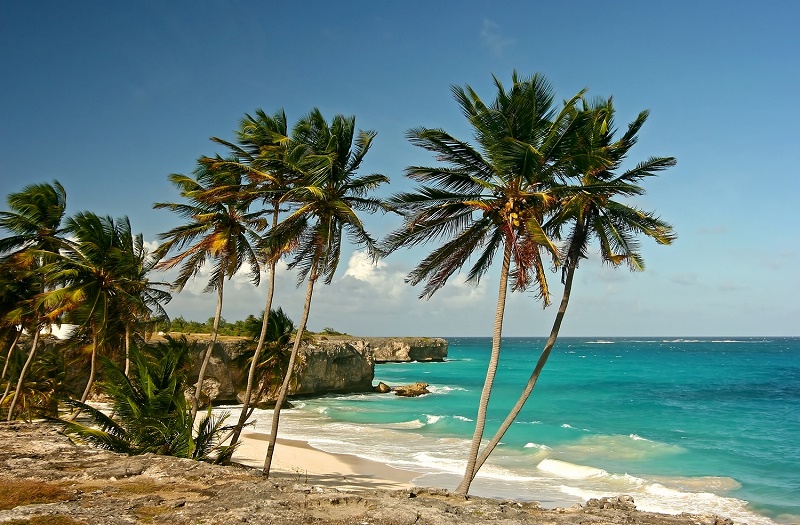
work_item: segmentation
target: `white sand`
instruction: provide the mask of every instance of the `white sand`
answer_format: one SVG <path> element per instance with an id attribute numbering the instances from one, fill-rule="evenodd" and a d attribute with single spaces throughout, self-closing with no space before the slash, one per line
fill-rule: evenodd
<path id="1" fill-rule="evenodd" d="M 271 467 L 271 476 L 294 479 L 299 483 L 330 486 L 342 489 L 400 489 L 409 488 L 411 480 L 420 473 L 398 469 L 382 463 L 361 458 L 353 455 L 328 453 L 314 448 L 304 441 L 283 439 L 278 438 Z M 240 444 L 233 456 L 233 461 L 250 467 L 263 468 L 269 438 L 267 434 L 252 432 L 242 432 Z"/>

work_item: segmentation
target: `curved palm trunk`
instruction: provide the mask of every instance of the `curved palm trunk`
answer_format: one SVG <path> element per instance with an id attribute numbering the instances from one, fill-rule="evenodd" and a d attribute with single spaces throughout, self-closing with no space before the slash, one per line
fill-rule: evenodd
<path id="1" fill-rule="evenodd" d="M 494 325 L 491 355 L 483 388 L 480 399 L 475 429 L 465 471 L 464 477 L 454 492 L 459 495 L 466 496 L 474 476 L 475 465 L 484 431 L 488 405 L 498 365 L 500 352 L 503 319 L 511 255 L 511 244 L 507 242 L 504 251 L 503 264 L 501 269 L 499 290 Z"/>
<path id="2" fill-rule="evenodd" d="M 248 374 L 248 378 L 246 390 L 239 419 L 231 437 L 230 446 L 235 446 L 239 438 L 246 421 L 252 412 L 249 408 L 255 381 L 255 374 L 257 367 L 264 345 L 267 333 L 270 313 L 274 293 L 276 261 L 270 264 L 270 276 L 268 292 L 260 335 L 252 360 Z"/>
<path id="3" fill-rule="evenodd" d="M 125 330 L 125 366 L 124 373 L 127 378 L 129 376 L 130 366 L 130 353 L 131 333 L 130 328 L 126 323 Z"/>
<path id="4" fill-rule="evenodd" d="M 239 438 L 246 421 L 250 416 L 252 409 L 248 410 L 252 395 L 255 379 L 255 374 L 258 362 L 262 352 L 268 330 L 269 318 L 274 294 L 275 280 L 275 274 L 277 263 L 277 259 L 270 262 L 269 268 L 270 274 L 268 291 L 259 339 L 253 357 L 248 374 L 248 380 L 241 413 L 238 421 L 233 431 L 229 446 L 235 446 Z M 276 203 L 273 208 L 273 216 L 272 227 L 273 229 L 278 225 L 279 211 L 279 207 Z"/>
<path id="5" fill-rule="evenodd" d="M 273 414 L 270 438 L 264 464 L 263 473 L 263 477 L 269 477 L 272 459 L 276 442 L 281 408 L 286 399 L 294 366 L 309 315 L 314 285 L 317 278 L 317 272 L 314 268 L 308 282 L 303 313 L 293 346 L 289 361 L 287 370 L 277 398 Z"/>
<path id="6" fill-rule="evenodd" d="M 480 455 L 473 469 L 472 474 L 473 479 L 516 418 L 528 399 L 550 355 L 558 336 L 563 319 L 568 306 L 576 265 L 577 258 L 572 257 L 567 270 L 567 274 L 564 283 L 564 289 L 558 312 L 553 323 L 550 334 L 534 369 L 523 391 L 501 426 Z"/>
<path id="7" fill-rule="evenodd" d="M 24 378 L 33 360 L 34 355 L 38 345 L 39 337 L 39 332 L 38 327 L 36 325 L 34 337 L 29 355 L 20 373 L 13 398 L 8 412 L 7 421 L 12 421 L 14 412 L 21 388 L 24 381 Z"/>
<path id="8" fill-rule="evenodd" d="M 88 381 L 80 400 L 81 403 L 85 403 L 94 382 L 96 371 L 96 359 L 98 350 L 97 335 L 95 334 L 93 338 L 93 347 L 91 356 L 90 367 L 90 373 Z"/>
<path id="9" fill-rule="evenodd" d="M 190 416 L 191 426 L 193 427 L 199 405 L 199 401 L 202 390 L 202 386 L 205 374 L 212 352 L 217 340 L 218 335 L 218 331 L 222 310 L 223 298 L 224 272 L 221 272 L 217 290 L 218 293 L 216 309 L 210 342 L 205 353 L 203 361 L 199 372 L 194 395 L 192 401 Z"/>
<path id="10" fill-rule="evenodd" d="M 9 367 L 10 361 L 14 350 L 21 336 L 22 332 L 22 328 L 20 327 L 15 336 L 9 348 L 2 372 L 0 375 L 0 383 L 4 380 Z M 4 395 L 1 401 L 0 399 L 0 405 L 2 405 L 2 401 L 6 400 Z M 10 378 L 9 381 L 10 384 Z"/>

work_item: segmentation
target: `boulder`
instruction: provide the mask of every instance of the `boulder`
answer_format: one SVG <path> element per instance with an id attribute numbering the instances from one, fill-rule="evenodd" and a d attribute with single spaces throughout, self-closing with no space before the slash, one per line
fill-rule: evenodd
<path id="1" fill-rule="evenodd" d="M 392 391 L 391 387 L 387 385 L 387 384 L 383 382 L 379 382 L 379 384 L 378 385 L 374 387 L 375 392 L 380 393 L 388 393 Z"/>
<path id="2" fill-rule="evenodd" d="M 416 383 L 408 385 L 396 387 L 393 390 L 397 396 L 406 397 L 417 397 L 423 395 L 431 393 L 427 388 L 430 384 L 423 382 L 416 382 Z"/>

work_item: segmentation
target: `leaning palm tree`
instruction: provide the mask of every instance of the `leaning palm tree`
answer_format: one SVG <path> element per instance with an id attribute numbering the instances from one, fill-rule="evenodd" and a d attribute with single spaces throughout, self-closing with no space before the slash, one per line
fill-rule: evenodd
<path id="1" fill-rule="evenodd" d="M 253 213 L 249 212 L 250 201 L 239 197 L 238 189 L 242 187 L 242 170 L 222 166 L 210 159 L 204 158 L 199 161 L 193 177 L 177 174 L 170 175 L 170 179 L 189 203 L 155 203 L 155 209 L 167 208 L 189 221 L 158 236 L 164 242 L 156 252 L 156 256 L 160 258 L 174 250 L 180 253 L 158 263 L 157 268 L 165 270 L 180 266 L 180 271 L 173 284 L 174 289 L 181 291 L 190 279 L 197 275 L 208 260 L 212 263 L 211 275 L 204 291 L 217 293 L 217 302 L 210 342 L 205 352 L 199 372 L 191 407 L 191 419 L 195 419 L 199 404 L 205 372 L 217 339 L 219 324 L 222 313 L 224 281 L 231 278 L 243 265 L 247 265 L 251 280 L 256 286 L 259 282 L 259 263 L 252 245 L 258 241 L 258 232 L 266 226 L 260 212 Z"/>
<path id="2" fill-rule="evenodd" d="M 510 279 L 512 291 L 522 291 L 535 287 L 537 297 L 547 304 L 550 296 L 544 268 L 546 255 L 557 257 L 557 250 L 542 228 L 544 219 L 556 202 L 552 191 L 567 168 L 569 149 L 576 125 L 574 107 L 582 92 L 566 102 L 560 110 L 555 106 L 552 86 L 538 74 L 529 79 L 519 78 L 515 71 L 509 91 L 495 77 L 496 99 L 488 105 L 469 87 L 452 87 L 455 97 L 474 130 L 477 148 L 438 129 L 418 128 L 407 132 L 411 142 L 434 153 L 446 166 L 429 167 L 413 166 L 406 169 L 407 177 L 423 184 L 415 192 L 395 195 L 390 201 L 404 217 L 404 224 L 385 240 L 386 251 L 443 239 L 443 244 L 422 261 L 408 276 L 407 281 L 414 285 L 425 282 L 420 298 L 429 298 L 473 256 L 478 256 L 467 275 L 467 281 L 476 285 L 489 269 L 498 251 L 502 256 L 490 359 L 480 399 L 465 474 L 473 471 L 484 430 L 488 405 L 499 361 L 504 310 Z M 459 492 L 466 495 L 468 488 L 460 487 Z"/>
<path id="3" fill-rule="evenodd" d="M 262 201 L 266 207 L 263 212 L 272 216 L 271 229 L 278 227 L 281 212 L 288 211 L 286 200 L 290 188 L 296 183 L 299 176 L 296 164 L 305 156 L 306 146 L 290 141 L 285 113 L 281 110 L 270 116 L 260 109 L 252 116 L 247 113 L 241 122 L 236 144 L 216 138 L 211 139 L 229 147 L 236 161 L 225 161 L 222 165 L 243 170 L 250 184 L 240 192 L 240 198 Z M 285 251 L 285 247 L 278 247 L 277 251 L 270 251 L 262 244 L 260 254 L 268 269 L 269 277 L 265 308 L 254 356 L 249 367 L 247 384 L 239 417 L 230 441 L 231 446 L 235 446 L 250 413 L 250 402 L 254 391 L 256 374 L 268 336 L 274 294 L 276 266 Z"/>
<path id="4" fill-rule="evenodd" d="M 297 208 L 268 234 L 267 248 L 270 253 L 280 253 L 290 247 L 294 255 L 288 268 L 298 268 L 298 285 L 307 279 L 304 307 L 284 378 L 276 400 L 272 422 L 270 439 L 264 465 L 264 475 L 268 477 L 277 436 L 281 408 L 287 396 L 295 362 L 308 320 L 314 286 L 318 279 L 329 285 L 339 264 L 343 232 L 358 245 L 364 247 L 373 258 L 379 257 L 378 247 L 357 215 L 357 211 L 375 212 L 383 207 L 382 201 L 369 195 L 371 191 L 388 182 L 388 178 L 380 174 L 357 176 L 357 172 L 375 137 L 374 131 L 355 131 L 355 117 L 335 116 L 329 125 L 318 109 L 314 109 L 295 126 L 292 133 L 292 141 L 305 147 L 307 153 L 299 157 L 298 168 L 304 175 L 303 180 L 287 192 L 286 200 L 293 203 Z"/>
<path id="5" fill-rule="evenodd" d="M 45 276 L 38 270 L 56 257 L 64 242 L 61 224 L 66 208 L 66 192 L 61 184 L 54 180 L 52 184 L 34 184 L 26 186 L 22 191 L 10 194 L 8 198 L 9 211 L 0 211 L 0 229 L 7 231 L 10 235 L 0 239 L 0 257 L 16 265 L 18 270 L 35 274 L 37 282 L 35 289 L 38 294 L 44 292 L 48 286 Z M 19 315 L 17 319 L 29 318 L 29 324 L 23 327 L 33 334 L 33 339 L 28 356 L 17 378 L 17 386 L 9 408 L 7 417 L 9 421 L 13 418 L 18 396 L 26 374 L 33 360 L 38 344 L 40 330 L 50 322 L 45 315 L 41 305 L 36 306 L 32 301 L 26 301 L 20 304 L 23 309 L 27 308 L 30 315 Z"/>
<path id="6" fill-rule="evenodd" d="M 558 188 L 559 207 L 544 227 L 558 239 L 564 241 L 562 275 L 563 290 L 562 297 L 551 331 L 535 367 L 519 398 L 500 427 L 481 453 L 470 476 L 465 477 L 460 488 L 466 491 L 480 468 L 500 441 L 527 401 L 555 344 L 569 301 L 575 272 L 581 259 L 587 258 L 588 244 L 595 238 L 599 243 L 601 260 L 615 267 L 624 263 L 633 271 L 644 271 L 644 264 L 635 235 L 642 235 L 652 238 L 659 244 L 668 245 L 676 238 L 671 226 L 651 213 L 629 206 L 614 199 L 645 194 L 644 190 L 638 183 L 676 164 L 673 157 L 651 157 L 621 174 L 616 173 L 632 147 L 637 141 L 637 134 L 646 120 L 649 112 L 642 111 L 619 140 L 614 140 L 613 105 L 610 99 L 591 105 L 584 104 L 581 120 L 583 124 L 574 148 L 570 173 L 571 184 Z"/>

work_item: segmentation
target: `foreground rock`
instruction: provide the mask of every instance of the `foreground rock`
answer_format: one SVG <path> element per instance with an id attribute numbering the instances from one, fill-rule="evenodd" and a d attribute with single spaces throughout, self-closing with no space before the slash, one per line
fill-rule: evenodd
<path id="1" fill-rule="evenodd" d="M 300 476 L 263 480 L 256 471 L 238 467 L 222 467 L 180 459 L 150 455 L 129 457 L 73 444 L 59 432 L 59 427 L 48 424 L 0 423 L 0 523 L 44 523 L 109 525 L 142 522 L 171 525 L 264 523 L 294 525 L 313 523 L 319 525 L 458 525 L 489 522 L 501 525 L 543 524 L 552 525 L 606 524 L 633 525 L 730 525 L 731 521 L 712 516 L 671 516 L 635 511 L 632 499 L 625 497 L 592 500 L 584 506 L 558 510 L 541 510 L 537 504 L 476 498 L 466 500 L 439 489 L 345 492 L 304 483 Z"/>

